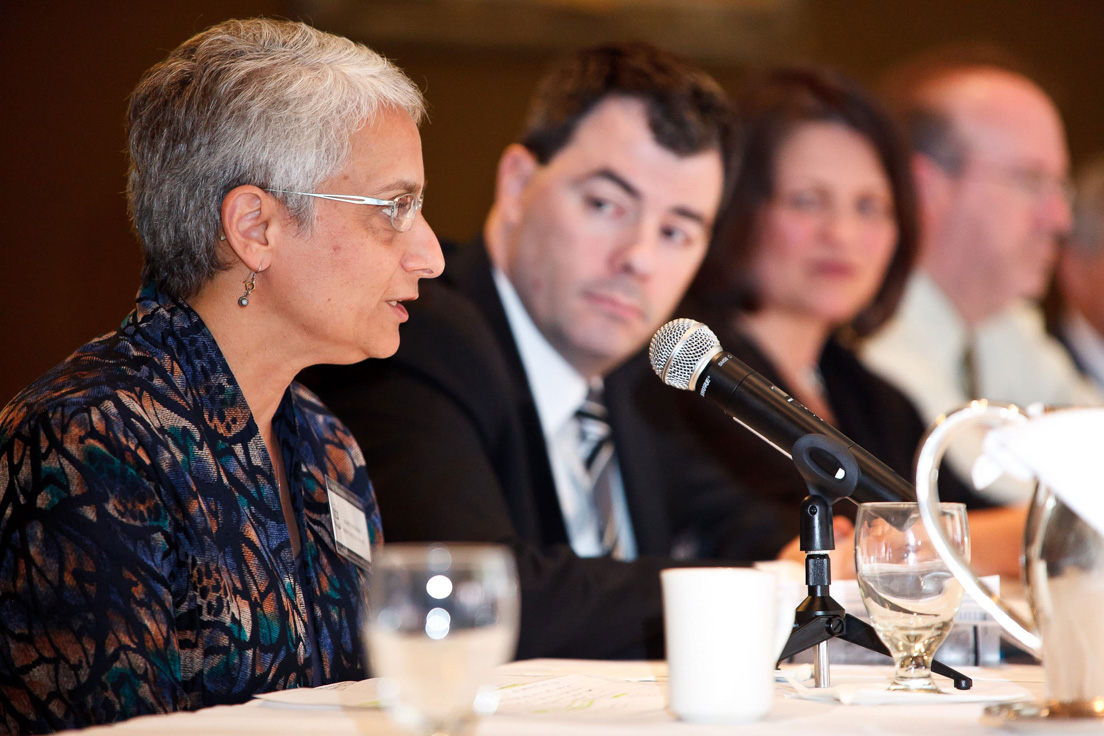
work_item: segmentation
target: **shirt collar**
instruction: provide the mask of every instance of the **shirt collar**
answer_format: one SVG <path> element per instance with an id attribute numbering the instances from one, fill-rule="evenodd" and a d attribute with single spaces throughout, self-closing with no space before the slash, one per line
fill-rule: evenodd
<path id="1" fill-rule="evenodd" d="M 1013 302 L 1005 308 L 974 325 L 967 324 L 948 297 L 931 276 L 921 269 L 916 269 L 908 281 L 899 309 L 899 314 L 908 314 L 914 324 L 932 338 L 926 341 L 929 348 L 946 351 L 949 356 L 959 357 L 969 341 L 975 341 L 1007 324 L 1030 301 L 1021 299 Z"/>
<path id="2" fill-rule="evenodd" d="M 198 313 L 184 300 L 172 298 L 152 285 L 146 284 L 138 292 L 135 310 L 123 321 L 122 330 L 133 333 L 138 339 L 163 351 L 172 358 L 178 370 L 171 375 L 171 379 L 182 393 L 193 393 L 208 425 L 227 435 L 234 435 L 244 430 L 251 436 L 260 434 L 245 397 L 218 344 Z M 294 431 L 297 423 L 293 393 L 287 390 L 276 412 L 278 438 L 282 434 L 280 427 Z"/>
<path id="3" fill-rule="evenodd" d="M 587 395 L 588 383 L 547 340 L 534 323 L 509 279 L 497 266 L 492 266 L 494 281 L 510 327 L 518 348 L 545 436 L 551 438 L 572 417 Z"/>
<path id="4" fill-rule="evenodd" d="M 946 350 L 948 359 L 958 359 L 970 337 L 970 329 L 958 313 L 953 304 L 932 278 L 921 269 L 917 269 L 907 283 L 900 307 L 900 313 L 910 315 L 910 323 L 931 334 L 935 339 L 925 342 L 934 349 Z"/>

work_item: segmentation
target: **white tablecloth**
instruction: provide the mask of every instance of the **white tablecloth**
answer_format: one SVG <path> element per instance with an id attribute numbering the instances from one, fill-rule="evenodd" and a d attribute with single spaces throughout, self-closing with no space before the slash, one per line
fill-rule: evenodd
<path id="1" fill-rule="evenodd" d="M 602 662 L 571 660 L 531 660 L 509 664 L 499 669 L 497 683 L 513 685 L 504 694 L 522 685 L 550 700 L 537 707 L 527 697 L 504 696 L 498 713 L 479 720 L 477 736 L 602 736 L 664 734 L 687 736 L 778 734 L 881 734 L 907 736 L 955 736 L 959 734 L 1007 734 L 980 721 L 986 703 L 956 701 L 952 694 L 943 702 L 878 705 L 848 705 L 799 698 L 788 684 L 777 684 L 775 703 L 767 719 L 738 727 L 693 725 L 680 722 L 665 709 L 666 668 L 663 662 Z M 382 711 L 372 708 L 306 707 L 256 700 L 243 705 L 213 707 L 196 712 L 136 718 L 116 725 L 86 730 L 82 733 L 98 735 L 136 733 L 156 735 L 226 736 L 289 736 L 303 734 L 405 736 Z M 997 668 L 962 668 L 977 683 L 976 687 L 1007 688 L 1022 687 L 1029 700 L 1043 695 L 1043 675 L 1041 667 L 1020 665 Z M 891 675 L 891 665 L 881 666 L 833 666 L 833 684 L 876 682 Z M 598 694 L 588 701 L 578 701 L 578 688 L 590 681 Z M 936 677 L 942 686 L 951 689 L 949 680 Z"/>

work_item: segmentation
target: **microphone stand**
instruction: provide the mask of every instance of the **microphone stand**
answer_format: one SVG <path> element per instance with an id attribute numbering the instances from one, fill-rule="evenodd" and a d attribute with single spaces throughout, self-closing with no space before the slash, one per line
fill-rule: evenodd
<path id="1" fill-rule="evenodd" d="M 792 459 L 810 491 L 800 507 L 800 549 L 806 553 L 805 574 L 808 595 L 796 609 L 792 632 L 779 658 L 780 662 L 814 646 L 814 688 L 830 687 L 829 640 L 839 638 L 869 650 L 892 657 L 872 626 L 850 614 L 830 596 L 831 570 L 828 552 L 834 549 L 833 516 L 832 505 L 839 499 L 849 497 L 857 485 L 860 470 L 857 462 L 845 443 L 830 435 L 806 434 L 793 445 Z M 966 690 L 972 687 L 972 679 L 936 660 L 932 664 L 932 671 L 952 679 L 957 690 Z M 829 463 L 817 462 L 818 457 L 831 459 Z"/>

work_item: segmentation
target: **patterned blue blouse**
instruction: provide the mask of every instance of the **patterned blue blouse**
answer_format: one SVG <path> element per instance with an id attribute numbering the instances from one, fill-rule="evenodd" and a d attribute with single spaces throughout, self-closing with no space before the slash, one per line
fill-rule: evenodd
<path id="1" fill-rule="evenodd" d="M 137 306 L 117 331 L 94 340 L 18 395 L 0 414 L 0 731 L 38 732 L 110 722 L 138 715 L 246 701 L 253 693 L 364 677 L 359 629 L 363 584 L 360 568 L 336 552 L 326 484 L 340 484 L 365 507 L 372 541 L 382 543 L 377 506 L 360 451 L 346 428 L 305 387 L 290 385 L 273 420 L 288 478 L 302 545 L 298 572 L 270 460 L 245 398 L 210 332 L 190 306 L 147 288 L 138 293 Z"/>

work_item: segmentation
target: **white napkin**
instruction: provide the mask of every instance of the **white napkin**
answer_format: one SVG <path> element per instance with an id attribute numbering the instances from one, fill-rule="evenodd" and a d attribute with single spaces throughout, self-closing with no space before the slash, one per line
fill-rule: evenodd
<path id="1" fill-rule="evenodd" d="M 828 688 L 815 688 L 802 683 L 796 674 L 784 669 L 780 671 L 791 689 L 790 695 L 803 699 L 823 701 L 837 701 L 844 705 L 941 704 L 984 702 L 991 703 L 1030 700 L 1032 696 L 1028 690 L 1009 681 L 973 679 L 971 690 L 960 691 L 949 687 L 938 693 L 916 693 L 892 691 L 887 689 L 892 676 L 841 676 L 835 671 L 832 676 L 836 684 Z M 891 672 L 893 667 L 886 667 Z"/>
<path id="2" fill-rule="evenodd" d="M 317 687 L 296 688 L 257 694 L 253 696 L 270 704 L 300 708 L 380 708 L 377 678 L 359 681 L 344 681 Z"/>
<path id="3" fill-rule="evenodd" d="M 989 431 L 984 442 L 984 457 L 1011 475 L 1023 479 L 1037 479 L 1054 491 L 1060 499 L 1100 534 L 1104 534 L 1104 464 L 1104 407 L 1054 410 L 1032 418 L 1028 422 L 1000 427 Z"/>

